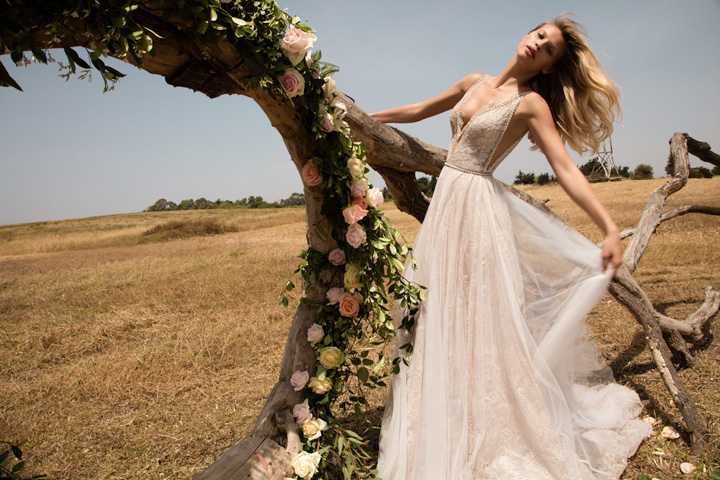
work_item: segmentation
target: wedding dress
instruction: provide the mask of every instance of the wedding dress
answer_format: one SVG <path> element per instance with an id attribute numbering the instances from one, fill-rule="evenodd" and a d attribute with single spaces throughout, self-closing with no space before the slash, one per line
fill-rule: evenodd
<path id="1" fill-rule="evenodd" d="M 381 430 L 379 476 L 382 480 L 549 479 L 618 479 L 640 443 L 652 433 L 652 427 L 637 418 L 643 406 L 635 392 L 613 382 L 609 368 L 599 365 L 597 347 L 586 338 L 585 317 L 606 292 L 611 273 L 602 271 L 600 250 L 576 231 L 514 196 L 490 175 L 518 142 L 498 155 L 495 151 L 525 92 L 481 110 L 464 124 L 460 107 L 485 76 L 470 89 L 451 112 L 452 139 L 448 157 L 423 224 L 413 247 L 419 269 L 406 268 L 408 279 L 428 288 L 415 323 L 412 355 L 393 378 Z M 399 346 L 409 340 L 400 330 Z"/>

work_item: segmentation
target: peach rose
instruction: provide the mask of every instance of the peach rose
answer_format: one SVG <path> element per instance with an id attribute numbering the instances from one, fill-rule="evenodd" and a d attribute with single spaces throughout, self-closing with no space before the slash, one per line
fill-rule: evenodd
<path id="1" fill-rule="evenodd" d="M 303 167 L 301 171 L 301 176 L 306 185 L 312 187 L 316 186 L 320 184 L 322 179 L 318 168 L 311 159 Z"/>
<path id="2" fill-rule="evenodd" d="M 345 268 L 344 281 L 345 289 L 352 290 L 360 288 L 362 284 L 361 279 L 361 270 L 355 265 L 351 264 L 347 264 Z"/>
<path id="3" fill-rule="evenodd" d="M 363 197 L 353 197 L 353 202 L 356 206 L 357 205 L 363 209 L 367 209 L 368 208 L 368 204 L 367 200 Z"/>
<path id="4" fill-rule="evenodd" d="M 340 299 L 345 292 L 344 288 L 336 287 L 335 288 L 331 288 L 327 291 L 326 296 L 328 300 L 329 305 L 333 305 L 337 304 Z"/>
<path id="5" fill-rule="evenodd" d="M 364 196 L 369 187 L 367 181 L 363 179 L 359 179 L 352 183 L 351 188 L 351 193 L 353 197 L 358 196 Z"/>
<path id="6" fill-rule="evenodd" d="M 309 407 L 308 399 L 304 399 L 306 400 L 301 404 L 296 404 L 293 409 L 293 415 L 295 420 L 297 424 L 302 426 L 303 424 L 312 418 Z"/>
<path id="7" fill-rule="evenodd" d="M 324 420 L 320 419 L 311 419 L 302 425 L 303 435 L 309 440 L 314 440 L 318 438 L 322 435 L 322 431 L 326 428 L 327 424 Z"/>
<path id="8" fill-rule="evenodd" d="M 345 222 L 351 225 L 356 223 L 367 215 L 368 211 L 363 208 L 360 205 L 354 204 L 348 207 L 347 207 L 342 210 L 343 215 Z"/>
<path id="9" fill-rule="evenodd" d="M 324 338 L 324 332 L 323 328 L 319 325 L 314 323 L 308 330 L 307 335 L 307 339 L 310 344 L 314 346 L 320 341 Z"/>
<path id="10" fill-rule="evenodd" d="M 369 205 L 373 207 L 378 208 L 384 204 L 384 198 L 382 192 L 379 188 L 374 187 L 367 190 L 364 197 Z"/>
<path id="11" fill-rule="evenodd" d="M 313 376 L 308 383 L 308 387 L 315 393 L 319 395 L 323 395 L 332 389 L 332 383 L 330 379 L 324 378 L 321 380 Z"/>
<path id="12" fill-rule="evenodd" d="M 304 480 L 310 480 L 317 472 L 321 460 L 321 456 L 319 452 L 310 453 L 302 451 L 292 459 L 290 464 L 296 475 Z"/>
<path id="13" fill-rule="evenodd" d="M 317 39 L 315 35 L 308 33 L 296 28 L 290 28 L 286 33 L 280 43 L 283 52 L 291 62 L 293 66 L 301 62 L 312 48 Z"/>
<path id="14" fill-rule="evenodd" d="M 339 365 L 341 356 L 341 352 L 338 348 L 334 347 L 325 347 L 319 351 L 319 355 L 318 359 L 321 365 L 327 369 L 331 369 L 335 368 Z"/>
<path id="15" fill-rule="evenodd" d="M 338 303 L 340 312 L 341 315 L 347 317 L 356 317 L 359 313 L 360 306 L 358 301 L 352 294 L 345 292 L 341 297 Z"/>
<path id="16" fill-rule="evenodd" d="M 354 157 L 347 160 L 347 168 L 353 178 L 357 178 L 361 176 L 364 171 L 364 163 L 359 159 Z"/>
<path id="17" fill-rule="evenodd" d="M 307 371 L 295 371 L 291 377 L 290 382 L 293 387 L 295 391 L 299 391 L 303 389 L 307 383 L 309 379 L 309 375 Z"/>
<path id="18" fill-rule="evenodd" d="M 358 248 L 366 239 L 366 234 L 362 226 L 356 223 L 350 225 L 346 233 L 346 239 L 349 244 L 355 248 Z"/>
<path id="19" fill-rule="evenodd" d="M 290 68 L 285 70 L 284 74 L 279 79 L 288 94 L 290 98 L 304 94 L 305 82 L 304 78 L 300 72 L 292 68 Z"/>
<path id="20" fill-rule="evenodd" d="M 344 252 L 341 248 L 337 248 L 329 253 L 328 258 L 331 264 L 338 266 L 342 265 L 346 263 L 346 257 Z"/>

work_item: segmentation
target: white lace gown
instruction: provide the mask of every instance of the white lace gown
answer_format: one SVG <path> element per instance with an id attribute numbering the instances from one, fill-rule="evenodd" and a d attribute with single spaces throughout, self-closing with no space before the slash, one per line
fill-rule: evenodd
<path id="1" fill-rule="evenodd" d="M 460 106 L 484 77 L 472 87 L 451 113 L 453 136 L 446 165 L 441 174 L 433 198 L 413 250 L 420 268 L 405 270 L 411 280 L 427 287 L 426 299 L 417 318 L 413 337 L 414 351 L 407 367 L 393 378 L 380 434 L 379 477 L 385 480 L 546 479 L 618 479 L 628 459 L 653 429 L 637 418 L 643 406 L 636 393 L 613 382 L 611 372 L 597 363 L 597 348 L 587 340 L 584 318 L 605 293 L 611 275 L 602 271 L 600 250 L 577 232 L 509 193 L 491 174 L 517 143 L 500 154 L 496 149 L 524 93 L 480 111 L 463 126 Z"/>

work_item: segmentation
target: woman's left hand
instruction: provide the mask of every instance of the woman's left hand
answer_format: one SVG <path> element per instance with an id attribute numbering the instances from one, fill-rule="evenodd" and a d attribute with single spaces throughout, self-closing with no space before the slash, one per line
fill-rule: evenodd
<path id="1" fill-rule="evenodd" d="M 603 270 L 605 271 L 608 267 L 612 268 L 612 275 L 614 276 L 618 268 L 622 262 L 622 248 L 620 238 L 618 233 L 615 231 L 608 234 L 602 244 L 602 254 Z"/>

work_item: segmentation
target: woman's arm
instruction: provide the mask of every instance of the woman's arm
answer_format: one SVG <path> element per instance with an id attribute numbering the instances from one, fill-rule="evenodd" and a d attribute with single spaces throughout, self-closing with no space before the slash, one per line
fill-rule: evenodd
<path id="1" fill-rule="evenodd" d="M 402 106 L 370 114 L 374 119 L 385 123 L 409 123 L 416 122 L 449 110 L 461 99 L 464 94 L 482 75 L 476 73 L 468 75 L 459 81 L 446 91 L 438 95 L 419 103 Z"/>
<path id="2" fill-rule="evenodd" d="M 575 203 L 585 211 L 599 227 L 605 236 L 602 249 L 603 269 L 611 264 L 614 273 L 622 261 L 622 249 L 619 237 L 619 229 L 608 212 L 596 196 L 585 176 L 576 166 L 569 155 L 555 127 L 550 110 L 546 102 L 539 95 L 531 94 L 526 97 L 527 104 L 523 107 L 523 114 L 527 119 L 528 128 L 536 143 L 545 155 L 557 178 L 559 183 Z"/>

